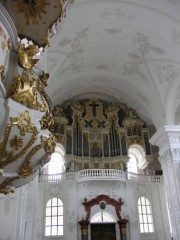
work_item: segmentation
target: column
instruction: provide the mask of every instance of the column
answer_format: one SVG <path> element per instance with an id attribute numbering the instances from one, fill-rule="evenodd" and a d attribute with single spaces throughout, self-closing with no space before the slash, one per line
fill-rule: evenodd
<path id="1" fill-rule="evenodd" d="M 150 143 L 159 147 L 159 159 L 163 172 L 164 179 L 165 189 L 169 211 L 170 218 L 172 231 L 171 236 L 173 240 L 179 240 L 180 232 L 180 176 L 180 126 L 164 126 L 158 130 L 150 140 Z"/>
<path id="2" fill-rule="evenodd" d="M 81 230 L 82 240 L 88 240 L 88 226 L 90 222 L 86 220 L 82 220 L 78 223 L 81 225 Z"/>
<path id="3" fill-rule="evenodd" d="M 126 223 L 129 221 L 125 219 L 120 219 L 122 220 L 118 221 L 119 225 L 120 235 L 121 239 L 120 237 L 121 240 L 126 240 Z"/>

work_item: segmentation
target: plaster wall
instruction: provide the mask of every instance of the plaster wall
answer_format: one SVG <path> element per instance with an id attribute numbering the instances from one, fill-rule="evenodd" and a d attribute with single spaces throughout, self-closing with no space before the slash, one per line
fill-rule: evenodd
<path id="1" fill-rule="evenodd" d="M 16 240 L 16 227 L 17 217 L 18 199 L 19 191 L 17 190 L 14 194 L 4 195 L 0 194 L 0 240 Z"/>
<path id="2" fill-rule="evenodd" d="M 88 201 L 103 193 L 116 200 L 122 199 L 123 203 L 121 210 L 121 214 L 123 217 L 128 216 L 129 221 L 127 225 L 127 240 L 170 240 L 170 230 L 166 204 L 166 200 L 164 192 L 164 183 L 140 183 L 130 180 L 125 183 L 117 181 L 86 181 L 78 183 L 72 180 L 66 181 L 62 181 L 58 183 L 38 183 L 36 179 L 24 186 L 16 190 L 15 194 L 10 194 L 6 196 L 0 194 L 0 214 L 1 218 L 0 225 L 0 240 L 43 240 L 48 238 L 44 236 L 45 207 L 48 200 L 53 197 L 57 197 L 62 200 L 64 209 L 64 235 L 58 238 L 52 237 L 49 239 L 54 240 L 67 240 L 74 239 L 81 240 L 81 231 L 80 226 L 78 223 L 86 215 L 83 203 L 85 196 Z M 140 234 L 139 227 L 139 222 L 137 205 L 139 197 L 143 196 L 149 199 L 151 204 L 155 229 L 155 234 Z M 118 219 L 114 207 L 107 204 L 106 209 L 114 218 L 117 223 Z M 91 210 L 90 219 L 101 210 L 99 205 L 94 205 Z M 116 224 L 116 238 L 120 240 L 120 236 L 118 224 Z M 89 227 L 89 239 L 91 239 L 90 226 Z"/>

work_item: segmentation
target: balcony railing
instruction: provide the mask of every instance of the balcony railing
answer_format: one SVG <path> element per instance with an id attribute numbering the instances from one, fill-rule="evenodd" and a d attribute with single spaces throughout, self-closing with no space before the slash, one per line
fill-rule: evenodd
<path id="1" fill-rule="evenodd" d="M 129 181 L 148 182 L 153 182 L 157 183 L 158 182 L 162 182 L 162 176 L 156 175 L 151 176 L 135 174 L 136 173 L 127 173 L 121 170 L 113 169 L 85 169 L 87 170 L 82 170 L 75 172 L 67 172 L 59 174 L 52 174 L 54 175 L 47 174 L 43 174 L 39 175 L 39 181 L 42 182 L 48 182 L 52 183 L 71 180 L 78 182 L 90 180 L 115 180 L 123 182 Z"/>
<path id="2" fill-rule="evenodd" d="M 162 180 L 163 176 L 157 175 L 146 175 L 131 173 L 127 173 L 127 179 L 130 180 L 141 182 L 162 182 Z"/>

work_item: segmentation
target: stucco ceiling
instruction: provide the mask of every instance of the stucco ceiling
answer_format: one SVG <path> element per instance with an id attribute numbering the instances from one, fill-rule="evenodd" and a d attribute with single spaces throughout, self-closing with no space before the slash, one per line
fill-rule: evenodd
<path id="1" fill-rule="evenodd" d="M 67 9 L 66 18 L 52 27 L 50 43 L 44 50 L 36 67 L 43 69 L 50 74 L 49 84 L 47 88 L 47 92 L 52 100 L 53 105 L 60 104 L 64 101 L 71 98 L 78 99 L 87 97 L 102 98 L 103 100 L 123 102 L 136 109 L 139 115 L 149 124 L 153 124 L 158 128 L 161 124 L 179 122 L 179 108 L 180 49 L 180 1 L 176 0 L 130 0 L 126 1 L 118 0 L 95 0 L 77 0 L 69 2 Z M 52 10 L 46 17 L 47 22 L 52 19 Z"/>
<path id="2" fill-rule="evenodd" d="M 51 38 L 50 45 L 45 51 L 39 63 L 39 67 L 45 67 L 46 71 L 50 73 L 49 87 L 47 89 L 48 93 L 51 97 L 53 104 L 58 104 L 70 98 L 78 98 L 88 96 L 92 96 L 101 97 L 110 101 L 121 101 L 126 103 L 137 110 L 140 116 L 149 123 L 153 123 L 158 127 L 165 121 L 167 110 L 168 99 L 174 82 L 179 78 L 180 68 L 180 16 L 178 12 L 180 9 L 179 1 L 170 1 L 166 0 L 152 1 L 118 1 L 94 1 L 77 1 L 69 5 L 66 19 L 54 29 L 55 35 Z M 172 116 L 168 121 L 173 121 Z M 174 97 L 177 94 L 174 90 Z"/>

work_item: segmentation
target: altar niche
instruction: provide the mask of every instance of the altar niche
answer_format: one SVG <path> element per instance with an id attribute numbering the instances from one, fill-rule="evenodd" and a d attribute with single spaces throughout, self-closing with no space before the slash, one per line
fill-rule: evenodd
<path id="1" fill-rule="evenodd" d="M 82 240 L 88 240 L 88 236 L 89 228 L 91 229 L 91 240 L 116 240 L 116 225 L 117 223 L 119 228 L 121 239 L 122 240 L 126 240 L 126 225 L 128 221 L 127 219 L 123 218 L 121 218 L 121 206 L 123 203 L 122 199 L 116 200 L 106 195 L 102 194 L 94 198 L 89 201 L 85 198 L 83 204 L 85 208 L 85 219 L 84 216 L 80 222 L 79 220 L 79 223 L 81 227 L 81 232 Z M 111 222 L 107 223 L 92 223 L 90 226 L 90 222 L 91 208 L 96 205 L 100 205 L 100 208 L 105 209 L 106 205 L 110 205 L 114 207 L 115 209 L 116 215 L 118 220 L 116 224 Z"/>

